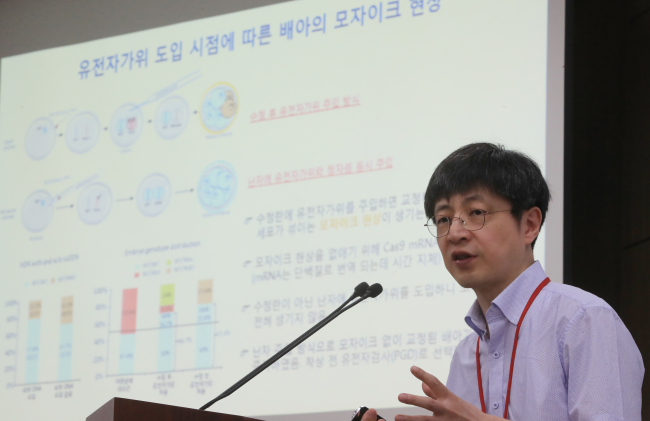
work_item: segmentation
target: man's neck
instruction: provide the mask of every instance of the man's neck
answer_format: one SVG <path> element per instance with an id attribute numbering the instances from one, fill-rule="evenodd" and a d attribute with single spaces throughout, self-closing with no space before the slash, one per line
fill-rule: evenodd
<path id="1" fill-rule="evenodd" d="M 527 269 L 535 262 L 534 258 L 531 255 L 531 258 L 527 260 L 519 266 L 510 271 L 508 275 L 504 276 L 501 281 L 487 283 L 484 288 L 474 288 L 474 291 L 477 297 L 477 300 L 481 309 L 487 325 L 487 321 L 486 314 L 492 303 L 499 295 Z"/>

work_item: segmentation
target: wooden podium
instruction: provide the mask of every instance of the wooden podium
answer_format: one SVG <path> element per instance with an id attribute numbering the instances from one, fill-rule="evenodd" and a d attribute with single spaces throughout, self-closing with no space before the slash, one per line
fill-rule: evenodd
<path id="1" fill-rule="evenodd" d="M 121 398 L 113 398 L 86 418 L 87 421 L 261 421 L 255 419 L 239 416 L 219 413 L 155 403 Z"/>

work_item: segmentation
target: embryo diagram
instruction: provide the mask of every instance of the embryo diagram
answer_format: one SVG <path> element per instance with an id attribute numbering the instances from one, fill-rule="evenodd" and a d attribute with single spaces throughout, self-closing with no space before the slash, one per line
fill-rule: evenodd
<path id="1" fill-rule="evenodd" d="M 66 209 L 76 206 L 77 214 L 80 220 L 87 225 L 98 225 L 109 217 L 116 201 L 111 189 L 107 184 L 97 181 L 98 175 L 93 175 L 85 180 L 78 182 L 56 194 L 43 190 L 34 191 L 24 201 L 21 212 L 23 226 L 32 233 L 40 233 L 51 223 L 57 209 Z M 233 167 L 226 161 L 217 161 L 208 165 L 198 177 L 198 186 L 196 192 L 200 206 L 208 212 L 214 214 L 223 213 L 234 200 L 237 190 L 237 176 Z M 166 175 L 161 173 L 153 173 L 141 180 L 137 186 L 133 186 L 125 191 L 133 195 L 117 201 L 128 203 L 135 203 L 140 213 L 146 217 L 157 217 L 165 211 L 175 195 L 194 191 L 194 189 L 189 189 L 175 193 L 172 189 L 172 184 Z M 67 197 L 76 193 L 80 191 L 73 205 L 61 205 L 68 202 Z"/>
<path id="2" fill-rule="evenodd" d="M 78 156 L 94 152 L 98 143 L 108 141 L 124 152 L 130 152 L 145 132 L 154 133 L 162 141 L 177 141 L 192 123 L 198 123 L 210 136 L 227 131 L 231 128 L 238 114 L 240 99 L 234 87 L 225 81 L 208 86 L 193 111 L 186 99 L 178 92 L 180 88 L 201 78 L 200 71 L 189 74 L 148 97 L 142 103 L 132 102 L 117 104 L 111 116 L 100 116 L 89 110 L 78 111 L 74 109 L 37 118 L 28 126 L 24 139 L 26 155 L 33 161 L 46 161 L 57 146 L 57 139 L 61 136 L 67 150 Z M 109 218 L 116 202 L 133 203 L 144 217 L 155 217 L 164 213 L 178 192 L 172 191 L 172 183 L 166 174 L 155 172 L 140 180 L 133 180 L 132 185 L 119 187 L 109 180 L 102 180 L 96 175 L 55 192 L 44 189 L 36 189 L 23 202 L 21 213 L 22 224 L 31 233 L 41 233 L 55 218 L 57 210 L 75 207 L 77 215 L 84 224 L 91 226 L 100 224 Z M 234 200 L 237 190 L 237 176 L 233 167 L 224 160 L 210 163 L 198 177 L 196 191 L 199 207 L 211 214 L 223 213 Z M 78 195 L 71 204 L 68 195 Z M 193 192 L 195 188 L 188 188 L 181 192 Z"/>
<path id="3" fill-rule="evenodd" d="M 171 185 L 167 177 L 162 174 L 152 174 L 144 179 L 140 185 L 137 193 L 136 200 L 138 207 L 143 214 L 150 217 L 156 216 L 163 212 L 169 203 L 171 198 Z"/>
<path id="4" fill-rule="evenodd" d="M 81 220 L 87 224 L 92 225 L 99 224 L 107 217 L 111 210 L 113 202 L 111 191 L 105 184 L 99 183 L 94 183 L 84 189 L 80 194 L 77 203 L 77 212 Z"/>
<path id="5" fill-rule="evenodd" d="M 50 193 L 43 190 L 32 192 L 24 202 L 21 213 L 23 222 L 25 228 L 32 232 L 37 233 L 45 229 L 52 219 L 54 208 L 54 200 Z"/>
<path id="6" fill-rule="evenodd" d="M 33 122 L 28 129 L 25 138 L 25 149 L 28 156 L 34 160 L 41 160 L 47 157 L 53 149 L 56 139 L 55 124 L 49 118 L 39 118 Z"/>
<path id="7" fill-rule="evenodd" d="M 172 139 L 178 137 L 183 131 L 187 125 L 189 117 L 189 108 L 186 101 L 181 96 L 173 96 L 162 101 L 156 112 L 155 119 L 155 128 L 160 137 L 166 139 Z"/>
<path id="8" fill-rule="evenodd" d="M 92 112 L 82 112 L 82 113 L 75 115 L 69 123 L 65 133 L 65 141 L 69 149 L 73 152 L 81 154 L 87 152 L 93 148 L 99 139 L 100 131 L 101 129 L 99 120 Z"/>
<path id="9" fill-rule="evenodd" d="M 122 150 L 130 148 L 136 144 L 151 122 L 158 137 L 165 140 L 171 140 L 179 138 L 191 122 L 191 116 L 196 115 L 195 121 L 210 135 L 222 133 L 231 128 L 238 114 L 240 103 L 240 99 L 234 87 L 226 82 L 220 82 L 208 87 L 193 111 L 186 99 L 175 91 L 201 78 L 200 72 L 196 71 L 180 79 L 151 95 L 142 102 L 128 102 L 117 105 L 111 116 L 99 116 L 89 110 L 78 112 L 73 110 L 62 113 L 52 113 L 58 117 L 40 117 L 35 119 L 27 129 L 24 140 L 26 153 L 32 160 L 39 161 L 46 159 L 56 146 L 57 137 L 63 137 L 67 148 L 75 154 L 84 154 L 92 150 L 99 142 L 107 140 L 107 136 L 102 136 L 102 132 L 107 132 L 113 144 Z M 151 108 L 152 104 L 157 104 L 156 108 Z"/>
<path id="10" fill-rule="evenodd" d="M 113 142 L 120 147 L 126 147 L 130 146 L 138 140 L 142 132 L 144 124 L 144 118 L 142 109 L 134 104 L 125 104 L 119 108 L 114 114 L 110 124 L 110 132 Z"/>
<path id="11" fill-rule="evenodd" d="M 197 192 L 199 201 L 205 210 L 211 213 L 219 213 L 224 211 L 233 200 L 237 190 L 237 176 L 232 166 L 226 162 L 220 161 L 211 164 L 205 169 L 200 178 Z"/>
<path id="12" fill-rule="evenodd" d="M 230 84 L 224 83 L 219 83 L 210 88 L 204 96 L 201 106 L 201 117 L 204 127 L 209 131 L 213 133 L 219 133 L 225 131 L 234 121 L 237 115 L 239 99 L 235 90 Z"/>

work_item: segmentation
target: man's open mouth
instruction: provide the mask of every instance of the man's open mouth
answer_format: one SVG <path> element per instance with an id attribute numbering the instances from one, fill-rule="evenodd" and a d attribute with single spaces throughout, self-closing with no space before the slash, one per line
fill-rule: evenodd
<path id="1" fill-rule="evenodd" d="M 471 258 L 475 256 L 466 252 L 453 252 L 452 255 L 452 260 L 455 261 L 463 261 Z"/>

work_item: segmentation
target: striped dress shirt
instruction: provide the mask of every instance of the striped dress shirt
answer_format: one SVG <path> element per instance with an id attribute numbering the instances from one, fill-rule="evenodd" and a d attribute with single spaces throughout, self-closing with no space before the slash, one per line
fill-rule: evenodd
<path id="1" fill-rule="evenodd" d="M 563 421 L 641 420 L 641 389 L 644 373 L 644 367 L 641 355 L 631 335 L 614 310 L 603 300 L 578 288 L 551 282 L 540 293 L 530 308 L 521 326 L 516 354 L 508 414 L 509 420 L 526 421 L 544 420 Z M 538 261 L 526 270 L 495 299 L 484 317 L 476 301 L 464 319 L 473 332 L 459 343 L 452 359 L 447 386 L 456 395 L 480 408 L 476 355 L 477 338 L 481 337 L 479 351 L 483 389 L 487 413 L 503 417 L 512 350 L 516 327 L 522 312 L 532 293 L 547 276 Z"/>

